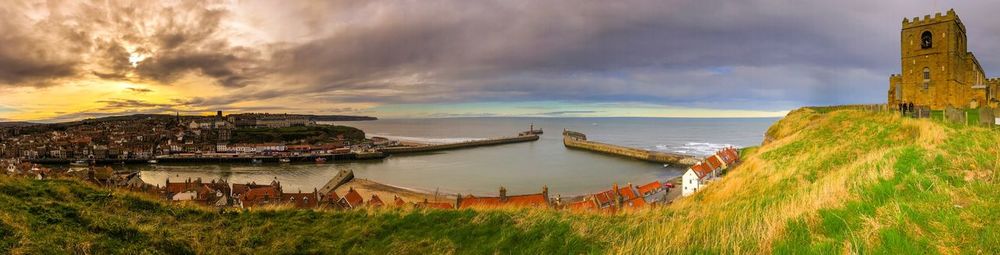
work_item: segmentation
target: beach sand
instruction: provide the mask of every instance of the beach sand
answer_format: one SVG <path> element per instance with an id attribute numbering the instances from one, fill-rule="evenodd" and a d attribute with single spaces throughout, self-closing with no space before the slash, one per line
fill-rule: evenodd
<path id="1" fill-rule="evenodd" d="M 345 195 L 349 189 L 353 188 L 367 201 L 371 198 L 372 194 L 376 194 L 384 203 L 389 204 L 393 203 L 395 195 L 401 198 L 405 201 L 414 203 L 422 202 L 426 199 L 431 202 L 455 203 L 455 196 L 451 194 L 440 194 L 436 196 L 432 193 L 427 193 L 415 190 L 379 183 L 365 179 L 356 178 L 336 188 L 336 193 L 341 197 Z"/>

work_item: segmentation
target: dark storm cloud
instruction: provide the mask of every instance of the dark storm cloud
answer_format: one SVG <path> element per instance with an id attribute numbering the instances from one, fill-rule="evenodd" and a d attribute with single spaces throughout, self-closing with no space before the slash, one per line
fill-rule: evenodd
<path id="1" fill-rule="evenodd" d="M 230 35 L 223 31 L 221 22 L 228 14 L 227 10 L 210 1 L 183 1 L 170 5 L 152 1 L 145 2 L 123 1 L 52 1 L 45 3 L 34 1 L 14 1 L 1 8 L 4 19 L 0 24 L 3 32 L 14 36 L 0 36 L 0 78 L 0 83 L 17 85 L 59 78 L 92 75 L 101 79 L 142 81 L 150 80 L 168 84 L 189 73 L 206 76 L 227 87 L 242 87 L 253 83 L 264 74 L 258 49 L 234 46 L 229 43 Z M 39 19 L 25 18 L 38 8 L 50 14 Z M 129 58 L 134 54 L 145 57 L 145 61 L 134 63 Z M 137 64 L 133 78 L 127 75 L 134 70 L 133 64 Z"/>
<path id="2" fill-rule="evenodd" d="M 106 105 L 99 110 L 106 110 L 129 109 L 140 108 L 163 107 L 170 107 L 174 105 L 166 104 L 160 104 L 150 103 L 142 100 L 126 99 L 114 99 L 110 100 L 100 100 L 96 102 L 100 103 L 104 103 Z"/>
<path id="3" fill-rule="evenodd" d="M 55 44 L 51 41 L 59 36 L 53 35 L 32 33 L 38 29 L 45 29 L 48 24 L 33 24 L 19 12 L 19 5 L 11 3 L 0 6 L 0 17 L 4 17 L 0 22 L 0 30 L 3 35 L 0 38 L 0 85 L 18 85 L 41 86 L 48 85 L 50 80 L 72 76 L 77 72 L 76 67 L 79 63 L 79 58 L 73 54 L 75 49 L 58 50 L 54 51 L 50 49 Z"/>
<path id="4" fill-rule="evenodd" d="M 898 72 L 898 35 L 901 18 L 932 13 L 930 1 L 820 2 L 762 0 L 758 1 L 457 1 L 373 2 L 366 5 L 338 6 L 323 15 L 335 19 L 342 14 L 370 15 L 353 25 L 334 30 L 326 37 L 282 51 L 277 59 L 283 73 L 294 75 L 318 91 L 357 89 L 359 84 L 372 89 L 388 88 L 400 91 L 396 96 L 373 96 L 367 100 L 392 102 L 559 100 L 602 101 L 635 101 L 717 108 L 785 109 L 799 105 L 874 102 L 884 100 L 888 74 Z M 971 40 L 988 41 L 1000 29 L 985 10 L 995 9 L 999 4 L 979 2 L 956 5 L 970 30 Z M 997 46 L 979 44 L 980 60 L 991 74 L 998 74 Z M 410 96 L 410 91 L 423 96 Z"/>
<path id="5" fill-rule="evenodd" d="M 805 105 L 883 102 L 889 74 L 899 72 L 899 32 L 901 19 L 955 8 L 968 29 L 970 47 L 990 76 L 1000 75 L 1000 43 L 1000 22 L 994 22 L 992 12 L 1000 7 L 1000 2 L 961 2 L 936 5 L 930 0 L 913 1 L 661 0 L 591 1 L 461 1 L 457 0 L 387 1 L 246 1 L 242 2 L 180 1 L 175 3 L 116 1 L 32 3 L 15 1 L 0 8 L 4 17 L 0 26 L 9 36 L 0 36 L 0 84 L 48 84 L 60 79 L 88 76 L 111 80 L 152 81 L 170 85 L 190 75 L 206 77 L 229 90 L 223 95 L 191 95 L 176 102 L 180 106 L 206 108 L 293 98 L 301 102 L 386 103 L 520 102 L 525 101 L 632 102 L 725 109 L 783 110 Z M 59 9 L 43 19 L 28 19 L 22 9 Z M 147 57 L 137 64 L 128 60 L 134 53 Z M 253 41 L 245 38 L 263 33 Z"/>

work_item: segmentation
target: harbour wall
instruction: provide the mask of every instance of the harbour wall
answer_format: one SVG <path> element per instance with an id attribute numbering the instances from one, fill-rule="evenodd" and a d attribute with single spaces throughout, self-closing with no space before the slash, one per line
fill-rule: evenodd
<path id="1" fill-rule="evenodd" d="M 319 190 L 321 194 L 327 194 L 333 191 L 340 186 L 352 180 L 354 176 L 353 170 L 347 169 L 349 170 L 340 170 L 337 175 L 330 180 Z"/>
<path id="2" fill-rule="evenodd" d="M 602 153 L 615 155 L 652 162 L 676 165 L 684 165 L 688 166 L 696 164 L 700 161 L 697 157 L 680 154 L 651 151 L 591 141 L 586 140 L 586 136 L 581 133 L 570 131 L 564 131 L 563 136 L 564 145 L 569 148 L 578 149 Z"/>
<path id="3" fill-rule="evenodd" d="M 392 147 L 381 149 L 382 152 L 390 154 L 399 154 L 412 153 L 427 152 L 445 150 L 464 148 L 514 143 L 534 141 L 539 139 L 539 135 L 520 135 L 522 136 L 496 138 L 481 140 L 444 144 L 407 147 Z"/>

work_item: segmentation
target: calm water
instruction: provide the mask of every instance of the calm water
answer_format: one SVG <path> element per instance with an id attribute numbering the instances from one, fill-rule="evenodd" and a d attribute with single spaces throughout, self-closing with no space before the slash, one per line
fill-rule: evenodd
<path id="1" fill-rule="evenodd" d="M 762 141 L 764 132 L 776 119 L 693 119 L 671 118 L 451 118 L 447 119 L 414 119 L 335 123 L 362 128 L 367 134 L 425 143 L 441 143 L 513 135 L 528 128 L 530 123 L 547 131 L 539 141 L 414 155 L 394 156 L 381 161 L 318 164 L 264 165 L 237 164 L 132 166 L 141 170 L 143 179 L 150 183 L 163 183 L 166 178 L 181 179 L 200 177 L 204 179 L 221 178 L 238 183 L 253 181 L 266 182 L 276 178 L 290 191 L 298 189 L 306 191 L 321 187 L 341 169 L 353 169 L 357 177 L 369 179 L 388 184 L 424 190 L 466 194 L 495 195 L 499 186 L 503 185 L 512 193 L 540 192 L 542 185 L 549 185 L 551 194 L 577 195 L 606 189 L 616 182 L 623 185 L 627 183 L 641 184 L 657 179 L 662 180 L 681 175 L 683 169 L 612 156 L 564 148 L 561 141 L 561 132 L 564 128 L 585 133 L 591 140 L 655 150 L 701 155 L 707 155 L 726 145 L 745 146 L 757 145 Z"/>

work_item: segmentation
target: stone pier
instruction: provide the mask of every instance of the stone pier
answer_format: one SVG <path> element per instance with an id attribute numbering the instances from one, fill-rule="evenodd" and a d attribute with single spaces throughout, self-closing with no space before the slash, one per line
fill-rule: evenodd
<path id="1" fill-rule="evenodd" d="M 426 152 L 464 148 L 495 145 L 514 143 L 535 141 L 539 139 L 539 135 L 522 135 L 514 137 L 507 137 L 470 141 L 455 143 L 431 145 L 408 147 L 393 147 L 382 149 L 382 152 L 390 154 L 398 154 Z"/>
<path id="2" fill-rule="evenodd" d="M 697 157 L 688 155 L 653 151 L 639 149 L 597 142 L 589 141 L 583 133 L 566 130 L 563 133 L 563 141 L 565 146 L 569 148 L 578 149 L 602 153 L 615 155 L 652 162 L 669 164 L 674 165 L 684 165 L 688 166 L 696 164 L 700 161 Z"/>

